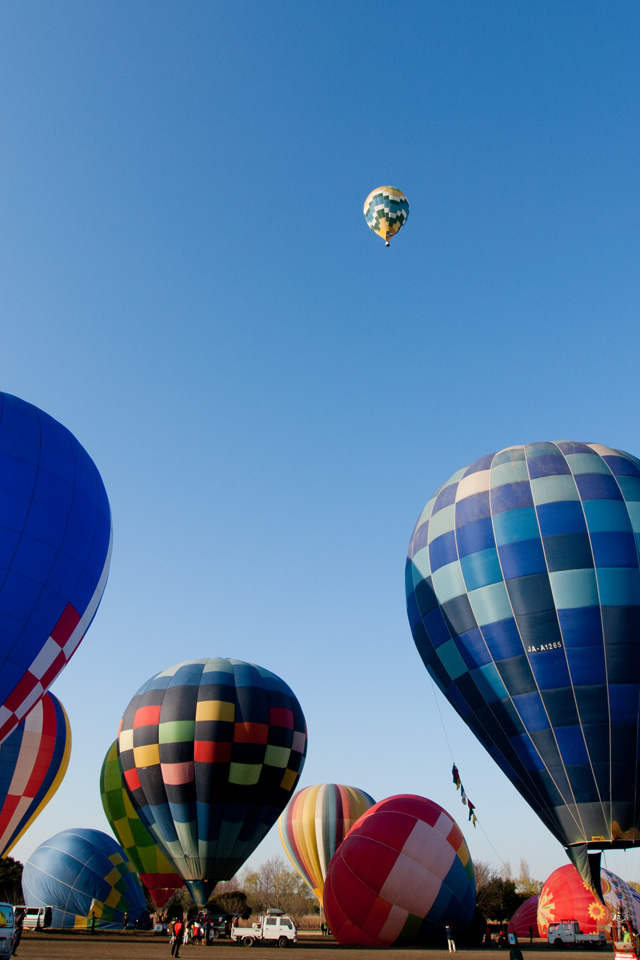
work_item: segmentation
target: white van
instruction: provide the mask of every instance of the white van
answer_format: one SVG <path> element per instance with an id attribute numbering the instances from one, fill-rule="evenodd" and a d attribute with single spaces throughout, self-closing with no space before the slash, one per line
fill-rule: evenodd
<path id="1" fill-rule="evenodd" d="M 29 930 L 44 929 L 50 927 L 52 920 L 52 906 L 40 907 L 31 907 L 24 905 L 19 905 L 14 908 L 16 920 L 23 916 L 23 930 Z"/>
<path id="2" fill-rule="evenodd" d="M 13 947 L 15 930 L 14 908 L 10 903 L 0 902 L 0 957 L 3 960 L 11 956 Z"/>

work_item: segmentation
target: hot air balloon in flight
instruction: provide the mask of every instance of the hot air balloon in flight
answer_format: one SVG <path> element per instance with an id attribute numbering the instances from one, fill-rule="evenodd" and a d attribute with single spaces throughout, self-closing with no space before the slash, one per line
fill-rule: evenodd
<path id="1" fill-rule="evenodd" d="M 640 461 L 627 453 L 595 443 L 545 442 L 511 447 L 482 458 L 455 473 L 429 500 L 418 520 L 410 542 L 406 572 L 408 614 L 416 646 L 433 680 L 552 833 L 564 846 L 582 877 L 600 895 L 600 850 L 630 847 L 640 842 L 639 738 L 640 670 L 640 577 L 638 550 L 640 527 Z"/>
<path id="2" fill-rule="evenodd" d="M 331 783 L 311 786 L 295 793 L 278 822 L 281 841 L 287 854 L 293 865 L 322 903 L 322 892 L 329 862 L 351 827 L 375 802 L 371 796 L 358 788 Z"/>
<path id="3" fill-rule="evenodd" d="M 295 790 L 306 756 L 307 740 L 305 719 L 294 693 L 279 677 L 262 667 L 236 660 L 217 658 L 184 662 L 161 672 L 142 686 L 125 710 L 118 737 L 118 750 L 126 786 L 136 812 L 184 880 L 196 904 L 203 906 L 217 881 L 231 879 L 270 829 Z"/>
<path id="4" fill-rule="evenodd" d="M 0 746 L 0 857 L 6 856 L 44 808 L 60 786 L 68 766 L 71 747 L 71 731 L 67 715 L 60 701 L 48 691 Z"/>
<path id="5" fill-rule="evenodd" d="M 475 879 L 470 854 L 460 829 L 448 813 L 434 801 L 415 795 L 399 795 L 382 800 L 366 811 L 350 830 L 329 864 L 324 889 L 324 907 L 328 923 L 336 939 L 343 945 L 375 947 L 444 944 L 447 924 L 457 934 L 467 931 L 472 921 L 476 902 Z"/>
<path id="6" fill-rule="evenodd" d="M 101 477 L 86 451 L 69 431 L 45 412 L 17 397 L 2 393 L 0 399 L 0 566 L 2 570 L 0 594 L 0 742 L 4 740 L 48 688 L 75 651 L 95 614 L 106 584 L 111 550 L 111 521 L 109 505 Z"/>
<path id="7" fill-rule="evenodd" d="M 101 927 L 122 927 L 125 912 L 133 925 L 146 909 L 144 894 L 138 878 L 122 849 L 113 838 L 99 830 L 79 828 L 63 831 L 41 844 L 25 863 L 22 878 L 24 902 L 32 906 L 53 906 L 52 927 L 89 927 L 92 912 Z"/>
<path id="8" fill-rule="evenodd" d="M 100 779 L 100 789 L 103 809 L 113 831 L 154 902 L 159 909 L 163 907 L 175 891 L 183 886 L 183 881 L 142 822 L 133 807 L 123 782 L 122 770 L 117 751 L 117 741 L 114 741 L 107 753 L 102 767 Z"/>
<path id="9" fill-rule="evenodd" d="M 390 238 L 396 235 L 403 226 L 408 218 L 409 212 L 408 200 L 402 191 L 394 187 L 388 186 L 383 186 L 375 189 L 367 197 L 364 203 L 363 212 L 368 225 L 374 232 L 385 240 L 385 246 L 390 246 Z"/>

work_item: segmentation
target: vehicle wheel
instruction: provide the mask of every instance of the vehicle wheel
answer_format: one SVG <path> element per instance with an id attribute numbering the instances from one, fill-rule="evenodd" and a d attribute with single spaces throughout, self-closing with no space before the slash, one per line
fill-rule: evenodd
<path id="1" fill-rule="evenodd" d="M 217 939 L 219 936 L 219 934 L 218 930 L 214 929 L 212 931 L 212 937 L 213 939 Z"/>
<path id="2" fill-rule="evenodd" d="M 288 947 L 289 943 L 289 941 L 287 937 L 281 936 L 278 940 L 278 945 L 281 949 L 282 948 Z"/>
<path id="3" fill-rule="evenodd" d="M 254 938 L 250 936 L 243 938 L 243 945 L 246 947 L 252 947 L 254 944 Z"/>
<path id="4" fill-rule="evenodd" d="M 564 943 L 561 938 L 556 938 L 556 940 L 554 940 L 553 945 L 556 949 L 561 949 L 564 947 Z"/>

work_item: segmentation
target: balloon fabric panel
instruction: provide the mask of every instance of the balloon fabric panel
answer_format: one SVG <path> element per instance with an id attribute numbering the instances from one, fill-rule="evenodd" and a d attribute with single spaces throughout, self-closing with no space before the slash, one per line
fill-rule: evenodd
<path id="1" fill-rule="evenodd" d="M 242 662 L 217 658 L 183 663 L 157 675 L 140 689 L 125 711 L 119 735 L 119 754 L 129 795 L 141 818 L 183 878 L 190 883 L 191 893 L 203 897 L 192 884 L 203 881 L 211 888 L 218 880 L 231 878 L 273 825 L 298 781 L 306 753 L 306 725 L 298 701 L 283 680 L 263 668 Z"/>
<path id="2" fill-rule="evenodd" d="M 0 743 L 44 693 L 73 654 L 94 617 L 106 584 L 111 550 L 111 522 L 109 505 L 100 474 L 84 449 L 66 428 L 36 407 L 8 394 L 0 394 L 0 641 Z"/>
<path id="3" fill-rule="evenodd" d="M 50 693 L 46 693 L 0 746 L 0 856 L 5 857 L 49 801 L 60 785 L 68 766 L 71 747 L 71 733 L 68 718 L 60 701 Z"/>
<path id="4" fill-rule="evenodd" d="M 407 607 L 416 647 L 435 682 L 546 825 L 562 843 L 625 846 L 640 840 L 638 785 L 638 710 L 640 699 L 640 578 L 637 543 L 640 532 L 640 464 L 633 456 L 598 444 L 563 442 L 515 446 L 482 458 L 452 476 L 425 506 L 411 538 L 406 573 Z"/>
<path id="5" fill-rule="evenodd" d="M 307 787 L 295 794 L 279 821 L 280 837 L 286 853 L 296 869 L 321 901 L 324 881 L 330 860 L 353 824 L 375 802 L 371 796 L 358 788 L 336 784 L 324 784 Z"/>
<path id="6" fill-rule="evenodd" d="M 183 881 L 142 822 L 132 805 L 123 782 L 122 770 L 117 753 L 117 741 L 114 741 L 108 751 L 102 766 L 100 781 L 101 798 L 105 814 L 114 833 L 158 908 L 162 907 L 173 893 L 183 885 Z"/>

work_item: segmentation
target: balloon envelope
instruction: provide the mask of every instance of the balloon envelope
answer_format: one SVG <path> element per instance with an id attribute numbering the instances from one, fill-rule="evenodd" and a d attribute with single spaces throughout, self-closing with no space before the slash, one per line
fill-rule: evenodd
<path id="1" fill-rule="evenodd" d="M 98 830 L 79 828 L 62 831 L 38 847 L 24 865 L 22 880 L 24 903 L 33 906 L 50 906 L 61 913 L 56 916 L 56 924 L 64 926 L 74 925 L 74 917 L 84 918 L 80 925 L 86 926 L 86 920 L 93 911 L 100 926 L 122 926 L 125 911 L 133 924 L 147 907 L 139 880 L 121 847 L 109 836 Z"/>
<path id="2" fill-rule="evenodd" d="M 114 833 L 157 907 L 162 908 L 172 894 L 183 885 L 183 881 L 142 822 L 133 807 L 126 790 L 117 751 L 117 741 L 114 741 L 108 751 L 102 766 L 100 781 L 100 790 L 104 812 Z"/>
<path id="3" fill-rule="evenodd" d="M 466 930 L 472 920 L 475 907 L 475 880 L 471 858 L 461 831 L 449 814 L 435 802 L 418 796 L 401 795 L 383 800 L 371 807 L 354 825 L 331 860 L 325 881 L 323 902 L 327 921 L 335 937 L 341 944 L 373 947 L 419 943 L 443 943 L 447 924 L 457 931 Z"/>
<path id="4" fill-rule="evenodd" d="M 540 935 L 546 938 L 549 923 L 569 918 L 577 920 L 583 933 L 597 933 L 602 929 L 610 936 L 612 920 L 618 912 L 636 928 L 640 930 L 640 894 L 618 876 L 605 869 L 601 870 L 601 885 L 604 896 L 604 903 L 595 897 L 592 890 L 586 887 L 579 874 L 571 864 L 566 864 L 553 872 L 545 881 L 538 900 L 537 913 Z"/>
<path id="5" fill-rule="evenodd" d="M 295 695 L 279 677 L 261 667 L 240 661 L 218 658 L 184 662 L 157 674 L 141 687 L 125 711 L 119 733 L 118 746 L 125 782 L 135 810 L 185 881 L 196 903 L 203 905 L 218 880 L 231 879 L 273 825 L 295 789 L 306 757 L 307 740 L 304 716 Z"/>
<path id="6" fill-rule="evenodd" d="M 363 212 L 368 225 L 375 233 L 384 239 L 388 246 L 389 241 L 402 227 L 408 218 L 409 212 L 409 203 L 404 193 L 397 188 L 389 186 L 382 186 L 372 191 L 367 197 L 364 203 Z"/>
<path id="7" fill-rule="evenodd" d="M 640 699 L 640 576 L 637 541 L 640 530 L 640 463 L 634 456 L 598 444 L 563 442 L 514 446 L 483 458 L 454 474 L 426 504 L 411 538 L 406 574 L 408 612 L 415 643 L 431 677 L 556 838 L 563 843 L 587 882 L 596 884 L 600 869 L 590 871 L 586 850 L 629 846 L 640 841 L 640 815 L 638 714 Z"/>
<path id="8" fill-rule="evenodd" d="M 100 475 L 86 451 L 65 427 L 36 407 L 8 394 L 0 394 L 0 604 L 0 743 L 44 693 L 73 654 L 94 617 L 106 583 L 111 549 L 111 522 L 109 504 Z"/>
<path id="9" fill-rule="evenodd" d="M 67 715 L 60 701 L 48 691 L 0 746 L 0 856 L 6 856 L 56 792 L 67 770 L 71 747 L 71 731 Z"/>
<path id="10" fill-rule="evenodd" d="M 508 924 L 508 931 L 523 939 L 531 934 L 535 938 L 540 936 L 537 924 L 537 912 L 539 896 L 537 894 L 530 897 L 516 910 Z"/>
<path id="11" fill-rule="evenodd" d="M 291 862 L 321 902 L 326 873 L 331 858 L 355 821 L 375 803 L 371 796 L 358 788 L 333 783 L 310 786 L 296 793 L 279 819 L 279 829 L 281 841 Z"/>

